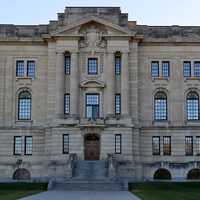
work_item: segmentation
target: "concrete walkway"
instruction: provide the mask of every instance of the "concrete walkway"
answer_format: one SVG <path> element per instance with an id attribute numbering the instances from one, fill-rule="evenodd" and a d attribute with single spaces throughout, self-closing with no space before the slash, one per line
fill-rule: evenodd
<path id="1" fill-rule="evenodd" d="M 21 200 L 141 200 L 129 192 L 120 191 L 114 192 L 99 192 L 93 191 L 95 192 L 83 191 L 47 191 L 49 192 L 44 192 L 37 195 L 32 196 L 20 199 Z"/>

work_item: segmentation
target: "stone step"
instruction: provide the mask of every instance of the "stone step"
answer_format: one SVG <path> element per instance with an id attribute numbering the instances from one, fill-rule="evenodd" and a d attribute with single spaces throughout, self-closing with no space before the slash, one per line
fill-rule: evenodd
<path id="1" fill-rule="evenodd" d="M 70 181 L 72 182 L 59 183 L 55 183 L 52 189 L 54 190 L 63 191 L 63 190 L 66 191 L 123 191 L 127 190 L 125 186 L 121 183 L 117 182 L 109 182 L 105 181 L 100 182 L 86 181 Z"/>

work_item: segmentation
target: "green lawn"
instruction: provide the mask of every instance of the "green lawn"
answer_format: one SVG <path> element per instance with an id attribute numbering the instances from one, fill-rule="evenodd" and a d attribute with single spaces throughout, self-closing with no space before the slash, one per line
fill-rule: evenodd
<path id="1" fill-rule="evenodd" d="M 159 183 L 142 183 L 130 184 L 129 187 L 130 191 L 139 197 L 143 200 L 200 200 L 200 182 L 196 182 L 178 183 L 172 183 L 163 182 Z"/>
<path id="2" fill-rule="evenodd" d="M 16 200 L 16 199 L 24 197 L 42 192 L 46 190 L 47 190 L 47 183 L 13 183 L 9 184 L 0 184 L 0 200 Z"/>

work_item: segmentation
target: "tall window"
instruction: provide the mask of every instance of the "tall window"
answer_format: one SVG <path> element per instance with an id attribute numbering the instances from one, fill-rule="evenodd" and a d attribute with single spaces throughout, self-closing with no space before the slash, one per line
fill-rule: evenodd
<path id="1" fill-rule="evenodd" d="M 95 119 L 99 117 L 99 94 L 86 94 L 86 117 L 89 118 Z"/>
<path id="2" fill-rule="evenodd" d="M 187 120 L 199 120 L 199 97 L 197 93 L 195 92 L 190 92 L 187 96 Z"/>
<path id="3" fill-rule="evenodd" d="M 152 154 L 155 155 L 160 155 L 160 137 L 158 136 L 153 136 L 152 139 Z"/>
<path id="4" fill-rule="evenodd" d="M 154 119 L 159 121 L 160 120 L 167 120 L 167 97 L 165 93 L 163 92 L 157 92 L 154 98 Z"/>
<path id="5" fill-rule="evenodd" d="M 196 139 L 196 154 L 199 155 L 200 155 L 200 136 L 197 136 Z"/>
<path id="6" fill-rule="evenodd" d="M 115 137 L 115 153 L 117 154 L 121 154 L 121 150 L 122 142 L 121 140 L 122 138 L 121 134 L 116 134 Z"/>
<path id="7" fill-rule="evenodd" d="M 64 134 L 63 137 L 63 154 L 68 154 L 69 152 L 69 134 Z"/>
<path id="8" fill-rule="evenodd" d="M 120 75 L 121 73 L 121 55 L 118 51 L 115 55 L 115 75 Z"/>
<path id="9" fill-rule="evenodd" d="M 64 60 L 65 74 L 68 75 L 70 74 L 71 68 L 71 55 L 68 51 L 64 56 Z"/>
<path id="10" fill-rule="evenodd" d="M 34 81 L 35 75 L 35 61 L 27 61 L 27 77 L 29 77 L 33 79 Z"/>
<path id="11" fill-rule="evenodd" d="M 184 61 L 183 64 L 183 69 L 184 77 L 187 77 L 185 78 L 190 77 L 191 77 L 191 62 L 189 61 Z"/>
<path id="12" fill-rule="evenodd" d="M 31 118 L 31 94 L 27 91 L 23 91 L 19 94 L 18 101 L 18 119 L 21 120 L 30 120 Z"/>
<path id="13" fill-rule="evenodd" d="M 162 64 L 162 77 L 169 77 L 170 71 L 170 65 L 169 61 L 163 61 Z"/>
<path id="14" fill-rule="evenodd" d="M 200 77 L 200 62 L 199 61 L 195 61 L 197 62 L 194 62 L 194 76 L 196 77 Z"/>
<path id="15" fill-rule="evenodd" d="M 185 139 L 185 154 L 188 155 L 193 155 L 193 137 L 191 136 L 186 136 Z"/>
<path id="16" fill-rule="evenodd" d="M 88 58 L 88 74 L 90 75 L 94 75 L 98 74 L 98 59 L 96 58 Z"/>
<path id="17" fill-rule="evenodd" d="M 157 61 L 152 61 L 151 66 L 151 76 L 154 78 L 159 77 L 159 62 Z"/>
<path id="18" fill-rule="evenodd" d="M 117 115 L 121 114 L 121 94 L 116 94 L 115 97 L 115 114 Z"/>
<path id="19" fill-rule="evenodd" d="M 163 139 L 163 155 L 171 155 L 171 137 L 169 136 L 164 136 Z"/>
<path id="20" fill-rule="evenodd" d="M 14 139 L 14 155 L 21 155 L 22 153 L 22 137 L 20 136 L 15 136 Z"/>
<path id="21" fill-rule="evenodd" d="M 64 97 L 64 114 L 70 114 L 70 94 L 65 94 Z"/>
<path id="22" fill-rule="evenodd" d="M 20 60 L 16 61 L 16 77 L 24 77 L 24 61 L 23 60 Z"/>
<path id="23" fill-rule="evenodd" d="M 25 136 L 25 155 L 32 155 L 33 141 L 32 136 Z"/>

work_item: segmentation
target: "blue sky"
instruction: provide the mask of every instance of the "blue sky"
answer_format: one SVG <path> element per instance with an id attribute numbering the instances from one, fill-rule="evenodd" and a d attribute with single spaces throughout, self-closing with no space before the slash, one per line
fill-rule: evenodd
<path id="1" fill-rule="evenodd" d="M 57 17 L 56 13 L 63 12 L 66 6 L 120 6 L 123 12 L 129 12 L 129 20 L 136 20 L 138 24 L 157 25 L 196 25 L 200 26 L 199 7 L 200 9 L 200 0 L 114 0 L 49 0 L 0 0 L 1 4 L 0 15 L 0 23 L 7 24 L 47 24 L 49 20 L 55 20 Z"/>

